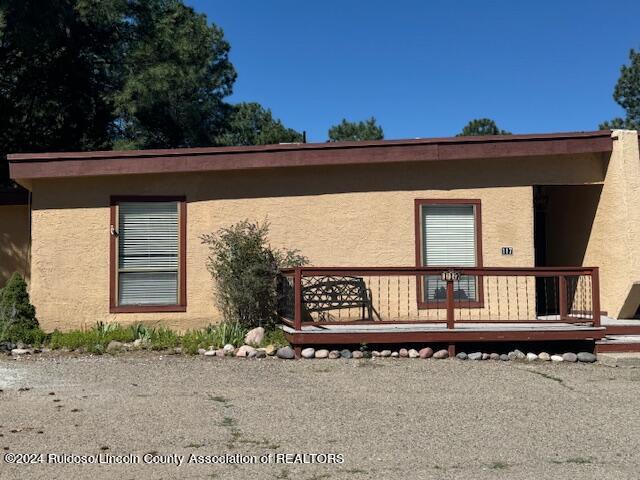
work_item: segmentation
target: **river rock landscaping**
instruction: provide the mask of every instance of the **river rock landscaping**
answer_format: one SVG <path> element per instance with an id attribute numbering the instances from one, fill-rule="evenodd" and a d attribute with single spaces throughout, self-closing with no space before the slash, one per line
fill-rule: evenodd
<path id="1" fill-rule="evenodd" d="M 388 358 L 401 360 L 420 359 L 449 359 L 449 353 L 447 349 L 438 350 L 434 352 L 429 346 L 418 350 L 414 349 L 386 350 L 354 350 L 344 349 L 340 350 L 316 349 L 308 347 L 301 350 L 300 358 L 304 360 L 321 359 L 365 359 Z M 561 355 L 551 355 L 546 352 L 535 353 L 531 352 L 525 353 L 517 349 L 505 354 L 492 353 L 477 351 L 468 353 L 464 352 L 457 353 L 455 359 L 463 361 L 501 361 L 544 362 L 593 363 L 597 361 L 597 356 L 590 352 L 581 352 L 577 353 L 567 352 Z M 199 354 L 220 357 L 260 358 L 273 357 L 288 360 L 295 359 L 295 350 L 289 346 L 282 347 L 276 350 L 272 345 L 265 347 L 256 348 L 246 345 L 239 346 L 238 349 L 229 344 L 226 349 L 217 354 L 212 350 L 202 350 Z"/>
<path id="2" fill-rule="evenodd" d="M 424 359 L 449 359 L 449 353 L 448 349 L 433 350 L 430 346 L 419 349 L 377 350 L 360 349 L 356 350 L 343 349 L 339 350 L 319 349 L 308 347 L 301 350 L 301 358 L 305 360 L 320 359 L 365 359 L 388 358 L 401 360 Z M 502 354 L 477 351 L 469 352 L 459 351 L 454 358 L 461 361 L 503 361 L 542 362 L 593 363 L 597 361 L 597 357 L 594 353 L 584 351 L 576 353 L 572 352 L 551 355 L 546 352 L 523 352 L 517 349 L 506 354 Z M 286 360 L 296 359 L 295 350 L 289 345 L 278 347 L 272 344 L 261 347 L 257 347 L 244 343 L 238 346 L 229 343 L 220 348 L 211 347 L 207 348 L 199 348 L 196 353 L 205 357 L 228 358 L 262 359 L 271 357 Z M 0 350 L 15 358 L 27 355 L 52 352 L 50 348 L 36 348 L 21 343 L 1 342 Z M 149 347 L 148 341 L 122 342 L 111 340 L 104 351 L 110 354 L 115 354 L 136 351 L 143 351 Z M 175 347 L 165 351 L 171 354 L 184 354 L 182 347 Z M 69 349 L 62 349 L 63 352 L 69 352 Z M 83 353 L 82 348 L 78 353 Z"/>

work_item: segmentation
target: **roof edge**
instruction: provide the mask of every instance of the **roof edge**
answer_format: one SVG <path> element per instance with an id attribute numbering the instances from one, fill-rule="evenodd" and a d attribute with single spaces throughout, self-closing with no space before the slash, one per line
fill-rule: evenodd
<path id="1" fill-rule="evenodd" d="M 389 164 L 408 162 L 440 161 L 558 156 L 611 153 L 613 146 L 613 139 L 610 130 L 587 132 L 499 136 L 453 137 L 425 139 L 354 142 L 341 142 L 317 144 L 288 144 L 244 147 L 219 147 L 157 150 L 41 153 L 37 154 L 14 154 L 9 156 L 10 176 L 20 183 L 27 179 L 142 174 L 229 171 L 278 168 Z"/>
<path id="2" fill-rule="evenodd" d="M 222 154 L 296 151 L 350 149 L 421 145 L 437 145 L 442 144 L 453 145 L 474 144 L 527 142 L 536 141 L 611 137 L 612 130 L 598 130 L 596 131 L 529 134 L 443 137 L 385 140 L 312 143 L 289 143 L 249 146 L 209 147 L 131 150 L 75 151 L 31 153 L 13 153 L 6 155 L 9 162 L 40 161 L 102 159 L 163 157 L 212 155 Z"/>

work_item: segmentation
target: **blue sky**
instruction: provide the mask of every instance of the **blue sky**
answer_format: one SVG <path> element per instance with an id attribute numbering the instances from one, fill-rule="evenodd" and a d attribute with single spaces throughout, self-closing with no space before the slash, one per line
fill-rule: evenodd
<path id="1" fill-rule="evenodd" d="M 600 122 L 623 113 L 611 96 L 621 65 L 627 62 L 629 48 L 640 48 L 640 1 L 620 0 L 611 5 L 596 0 L 479 1 L 341 0 L 304 1 L 282 0 L 186 0 L 224 30 L 231 47 L 231 59 L 239 73 L 231 101 L 257 101 L 267 107 L 289 127 L 307 131 L 309 141 L 326 141 L 328 127 L 345 118 L 355 120 L 376 116 L 388 139 L 455 135 L 471 118 L 493 117 L 500 127 L 516 133 L 595 130 Z"/>

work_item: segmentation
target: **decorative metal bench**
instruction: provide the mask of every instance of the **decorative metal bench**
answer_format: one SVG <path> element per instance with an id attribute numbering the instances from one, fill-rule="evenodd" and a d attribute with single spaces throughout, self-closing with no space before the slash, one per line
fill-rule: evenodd
<path id="1" fill-rule="evenodd" d="M 312 313 L 318 313 L 314 321 L 323 321 L 330 320 L 330 312 L 334 310 L 352 309 L 356 308 L 361 309 L 361 320 L 375 320 L 374 315 L 380 319 L 373 306 L 371 292 L 362 277 L 350 276 L 324 276 L 303 278 L 301 295 L 302 299 L 303 315 L 308 320 L 312 319 Z"/>

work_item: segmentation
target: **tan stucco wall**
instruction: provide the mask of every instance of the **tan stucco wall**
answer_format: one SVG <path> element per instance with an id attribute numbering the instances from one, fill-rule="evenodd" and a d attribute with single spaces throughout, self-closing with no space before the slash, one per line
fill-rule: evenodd
<path id="1" fill-rule="evenodd" d="M 18 272 L 28 279 L 29 277 L 28 245 L 29 235 L 29 210 L 27 205 L 0 205 L 0 289 L 14 272 Z"/>
<path id="2" fill-rule="evenodd" d="M 413 266 L 415 262 L 414 198 L 479 198 L 482 203 L 483 264 L 489 266 L 534 266 L 532 184 L 595 184 L 604 178 L 603 160 L 599 155 L 568 158 L 533 158 L 436 162 L 318 168 L 295 168 L 238 172 L 37 180 L 33 182 L 32 267 L 31 294 L 42 326 L 47 330 L 92 326 L 96 321 L 155 322 L 181 329 L 197 327 L 221 320 L 213 302 L 213 285 L 205 266 L 207 251 L 198 239 L 201 235 L 246 218 L 253 220 L 270 220 L 272 245 L 298 248 L 317 266 Z M 187 313 L 108 314 L 109 250 L 109 196 L 132 195 L 187 195 Z M 514 256 L 501 256 L 501 246 L 514 247 Z"/>
<path id="3" fill-rule="evenodd" d="M 632 316 L 636 307 L 628 306 L 623 310 L 627 297 L 631 291 L 633 283 L 640 280 L 640 154 L 638 148 L 638 134 L 634 131 L 614 131 L 612 135 L 615 139 L 612 154 L 607 166 L 605 179 L 584 260 L 585 265 L 599 266 L 601 271 L 601 307 L 611 316 L 623 318 Z"/>
<path id="4" fill-rule="evenodd" d="M 504 161 L 496 161 L 480 170 L 467 162 L 358 167 L 311 168 L 217 174 L 132 177 L 35 181 L 33 187 L 34 195 L 31 293 L 42 325 L 47 330 L 90 326 L 99 320 L 126 323 L 140 321 L 160 321 L 173 327 L 190 328 L 221 320 L 214 307 L 211 280 L 205 266 L 207 251 L 198 237 L 245 218 L 271 221 L 271 244 L 301 249 L 314 265 L 410 266 L 415 264 L 414 198 L 479 198 L 482 202 L 483 263 L 487 266 L 533 266 L 532 220 L 532 188 L 526 185 L 502 186 L 517 184 L 517 179 L 504 177 L 509 168 Z M 187 312 L 158 314 L 108 314 L 108 292 L 109 196 L 121 194 L 186 194 L 188 202 L 187 255 Z M 500 253 L 501 246 L 513 246 L 515 255 L 503 258 Z"/>

